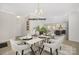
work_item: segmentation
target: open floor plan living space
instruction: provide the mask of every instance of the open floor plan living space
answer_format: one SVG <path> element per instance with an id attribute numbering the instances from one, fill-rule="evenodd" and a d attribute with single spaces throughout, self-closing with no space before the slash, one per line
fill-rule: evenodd
<path id="1" fill-rule="evenodd" d="M 0 55 L 79 55 L 79 3 L 0 3 Z"/>

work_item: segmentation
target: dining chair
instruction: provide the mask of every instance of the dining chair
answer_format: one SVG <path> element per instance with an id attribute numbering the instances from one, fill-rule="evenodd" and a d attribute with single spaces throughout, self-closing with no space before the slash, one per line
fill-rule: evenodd
<path id="1" fill-rule="evenodd" d="M 46 47 L 50 48 L 50 52 L 51 56 L 55 51 L 58 56 L 58 50 L 61 46 L 63 42 L 64 38 L 64 36 L 63 36 L 61 37 L 56 40 L 54 40 L 52 39 L 50 43 L 43 43 L 43 47 L 40 53 L 41 54 L 43 50 L 47 50 L 46 51 L 48 50 L 44 48 Z"/>
<path id="2" fill-rule="evenodd" d="M 14 39 L 10 39 L 11 46 L 12 50 L 16 51 L 16 56 L 19 52 L 20 55 L 23 55 L 24 54 L 24 50 L 27 49 L 29 53 L 31 50 L 29 52 L 30 46 L 27 44 L 25 45 L 21 43 L 23 42 L 19 41 L 15 41 Z"/>
<path id="3" fill-rule="evenodd" d="M 61 49 L 63 41 L 64 41 L 65 37 L 65 35 L 61 35 L 63 36 L 59 36 L 53 39 L 50 39 L 49 42 L 53 43 L 59 40 L 61 43 L 60 49 Z"/>

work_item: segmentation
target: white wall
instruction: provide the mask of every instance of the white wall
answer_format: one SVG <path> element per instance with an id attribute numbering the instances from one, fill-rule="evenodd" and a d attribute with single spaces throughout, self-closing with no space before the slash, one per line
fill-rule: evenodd
<path id="1" fill-rule="evenodd" d="M 26 22 L 25 17 L 23 17 L 19 19 L 16 18 L 16 15 L 11 14 L 3 12 L 0 12 L 0 41 L 3 41 L 9 38 L 20 35 L 25 35 L 26 33 Z M 59 3 L 55 3 L 51 4 L 50 3 L 46 4 L 40 4 L 40 8 L 43 9 L 43 13 L 47 20 L 46 19 L 46 23 L 57 23 L 65 21 L 67 21 L 64 17 L 64 15 L 68 13 L 72 10 L 77 9 L 79 6 L 79 4 L 66 4 L 62 3 L 64 4 Z M 27 15 L 26 18 L 29 14 L 34 13 L 35 9 L 36 11 L 37 5 L 38 4 L 33 4 L 29 3 L 31 4 L 0 4 L 0 10 L 4 10 L 8 11 L 13 12 L 18 15 L 23 16 Z M 78 22 L 78 16 L 73 17 L 75 16 L 70 16 L 70 20 L 71 18 L 70 22 L 72 19 L 77 19 Z M 75 23 L 77 22 L 73 20 L 72 22 L 76 22 Z M 38 23 L 34 24 L 37 25 Z M 30 25 L 33 26 L 33 24 Z M 70 35 L 72 36 L 71 33 Z M 38 22 L 40 23 L 42 22 Z"/>
<path id="2" fill-rule="evenodd" d="M 79 12 L 77 11 L 72 12 L 69 16 L 69 40 L 79 42 Z"/>
<path id="3" fill-rule="evenodd" d="M 16 36 L 21 35 L 21 25 L 19 24 L 21 24 L 19 19 L 17 19 L 15 15 L 4 12 L 1 12 L 0 10 L 0 42 L 3 42 L 8 41 L 9 38 L 12 38 Z"/>

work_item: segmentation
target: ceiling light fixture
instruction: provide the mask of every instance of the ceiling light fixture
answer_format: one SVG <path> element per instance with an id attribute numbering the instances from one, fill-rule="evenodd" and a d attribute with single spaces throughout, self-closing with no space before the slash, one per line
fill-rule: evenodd
<path id="1" fill-rule="evenodd" d="M 30 15 L 32 16 L 28 19 L 31 20 L 46 20 L 46 19 L 43 14 L 43 11 L 40 7 L 40 3 L 37 3 L 37 8 L 33 14 Z"/>
<path id="2" fill-rule="evenodd" d="M 20 18 L 20 16 L 15 16 L 18 18 Z"/>

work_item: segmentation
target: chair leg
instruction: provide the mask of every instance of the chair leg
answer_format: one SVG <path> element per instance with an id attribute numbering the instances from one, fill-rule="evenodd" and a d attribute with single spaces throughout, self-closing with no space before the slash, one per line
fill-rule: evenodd
<path id="1" fill-rule="evenodd" d="M 18 51 L 16 51 L 16 56 L 18 53 Z"/>
<path id="2" fill-rule="evenodd" d="M 50 53 L 52 56 L 52 48 L 50 48 Z"/>
<path id="3" fill-rule="evenodd" d="M 58 49 L 56 49 L 56 55 L 58 55 Z"/>
<path id="4" fill-rule="evenodd" d="M 40 55 L 41 55 L 44 48 L 44 44 L 43 47 L 41 50 Z"/>
<path id="5" fill-rule="evenodd" d="M 22 50 L 22 56 L 24 54 L 24 50 Z"/>

